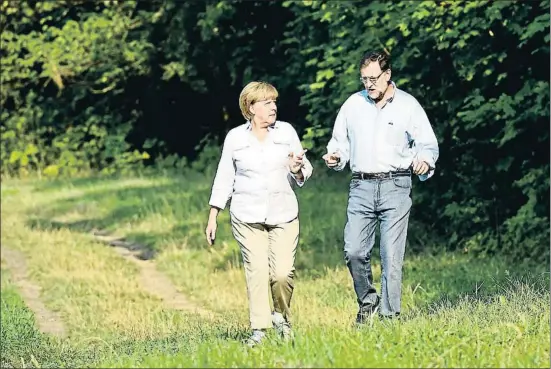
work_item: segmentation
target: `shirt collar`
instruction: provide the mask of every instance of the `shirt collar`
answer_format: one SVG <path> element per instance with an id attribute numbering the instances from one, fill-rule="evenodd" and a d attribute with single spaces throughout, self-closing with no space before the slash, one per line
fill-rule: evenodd
<path id="1" fill-rule="evenodd" d="M 394 100 L 397 88 L 395 82 L 391 80 L 390 83 L 393 87 L 393 92 L 392 96 L 388 98 L 386 102 L 389 103 L 390 103 Z M 363 96 L 370 102 L 375 104 L 374 100 L 371 99 L 365 88 L 362 92 Z"/>
<path id="2" fill-rule="evenodd" d="M 390 81 L 390 83 L 393 87 L 393 92 L 392 96 L 388 99 L 387 98 L 387 102 L 391 102 L 393 101 L 395 97 L 396 91 L 397 88 L 395 83 L 393 82 L 395 81 Z"/>
<path id="3" fill-rule="evenodd" d="M 279 123 L 277 120 L 271 125 L 267 127 L 271 130 L 277 128 L 279 128 Z M 250 120 L 247 120 L 245 128 L 248 130 L 251 130 L 252 126 L 252 124 Z"/>

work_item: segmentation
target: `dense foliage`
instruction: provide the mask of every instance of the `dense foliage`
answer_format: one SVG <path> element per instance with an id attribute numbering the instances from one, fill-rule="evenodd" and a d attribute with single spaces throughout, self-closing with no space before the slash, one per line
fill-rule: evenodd
<path id="1" fill-rule="evenodd" d="M 39 174 L 51 176 L 64 175 L 90 169 L 111 172 L 143 163 L 167 166 L 186 165 L 186 157 L 197 168 L 217 160 L 220 150 L 208 143 L 219 144 L 227 130 L 243 121 L 236 102 L 240 90 L 250 79 L 266 79 L 280 89 L 280 117 L 296 125 L 313 154 L 322 154 L 338 109 L 346 97 L 359 89 L 357 61 L 366 49 L 384 49 L 392 55 L 394 79 L 398 86 L 416 96 L 425 108 L 439 139 L 441 153 L 435 178 L 415 187 L 416 219 L 422 220 L 431 234 L 445 236 L 450 247 L 505 253 L 516 258 L 549 259 L 549 1 L 518 2 L 514 1 L 398 1 L 394 2 L 314 1 L 146 1 L 27 1 L 4 1 L 1 5 L 1 82 L 2 124 L 1 169 L 3 175 Z"/>

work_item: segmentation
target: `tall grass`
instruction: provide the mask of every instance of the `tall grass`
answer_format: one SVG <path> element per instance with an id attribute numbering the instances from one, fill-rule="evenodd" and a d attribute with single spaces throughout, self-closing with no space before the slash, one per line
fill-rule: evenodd
<path id="1" fill-rule="evenodd" d="M 318 175 L 299 191 L 301 235 L 297 257 L 297 282 L 293 304 L 296 339 L 293 345 L 285 345 L 274 338 L 262 347 L 251 351 L 244 348 L 239 341 L 249 332 L 245 283 L 238 246 L 231 236 L 228 212 L 220 214 L 217 244 L 210 249 L 203 238 L 212 177 L 198 172 L 179 176 L 166 175 L 79 179 L 55 181 L 5 181 L 2 186 L 2 244 L 20 250 L 26 255 L 31 278 L 42 287 L 45 304 L 60 313 L 71 335 L 57 346 L 35 332 L 1 354 L 13 365 L 25 357 L 25 365 L 34 365 L 29 360 L 31 352 L 40 366 L 55 365 L 60 362 L 36 354 L 39 340 L 59 354 L 47 357 L 74 357 L 63 362 L 67 367 L 77 362 L 109 367 L 187 367 L 191 366 L 224 367 L 433 367 L 549 367 L 549 265 L 515 264 L 503 259 L 448 252 L 416 222 L 414 209 L 404 270 L 402 320 L 381 322 L 377 317 L 363 329 L 357 331 L 352 325 L 356 309 L 351 280 L 343 261 L 342 244 L 348 181 L 341 175 Z M 136 265 L 124 259 L 109 247 L 95 240 L 90 232 L 95 229 L 107 231 L 147 246 L 149 256 L 178 289 L 196 303 L 216 313 L 217 319 L 206 321 L 190 313 L 170 309 L 158 298 L 147 293 L 141 285 Z M 16 296 L 16 289 L 8 286 L 8 298 L 2 300 L 3 324 L 5 312 L 8 329 L 15 330 L 17 316 L 30 317 Z M 375 252 L 374 272 L 376 282 L 380 277 L 380 265 Z M 59 353 L 70 348 L 75 355 L 64 356 Z"/>

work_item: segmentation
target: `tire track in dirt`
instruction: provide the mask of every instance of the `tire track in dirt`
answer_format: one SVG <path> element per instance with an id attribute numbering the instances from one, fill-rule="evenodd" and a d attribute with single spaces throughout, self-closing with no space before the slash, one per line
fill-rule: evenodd
<path id="1" fill-rule="evenodd" d="M 167 276 L 157 270 L 155 262 L 148 257 L 148 252 L 147 247 L 135 243 L 129 242 L 120 237 L 108 236 L 100 232 L 93 232 L 94 237 L 98 240 L 109 245 L 120 255 L 138 266 L 140 273 L 140 284 L 147 292 L 159 298 L 165 303 L 167 307 L 178 310 L 197 314 L 204 318 L 213 319 L 216 314 L 195 304 L 183 294 L 179 292 Z"/>
<path id="2" fill-rule="evenodd" d="M 5 262 L 14 283 L 18 288 L 18 292 L 28 308 L 34 313 L 38 327 L 41 332 L 59 337 L 66 337 L 66 332 L 65 327 L 59 314 L 48 309 L 41 300 L 41 287 L 28 280 L 28 272 L 26 260 L 24 254 L 19 251 L 10 249 L 3 244 L 0 248 L 1 259 Z"/>

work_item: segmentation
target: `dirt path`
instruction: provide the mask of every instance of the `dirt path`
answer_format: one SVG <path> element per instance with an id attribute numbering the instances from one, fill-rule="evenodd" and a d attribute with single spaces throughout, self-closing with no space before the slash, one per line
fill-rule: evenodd
<path id="1" fill-rule="evenodd" d="M 168 307 L 179 310 L 198 314 L 205 318 L 213 318 L 215 314 L 193 303 L 184 295 L 177 290 L 170 280 L 162 273 L 157 270 L 154 261 L 150 260 L 148 256 L 150 254 L 145 246 L 129 242 L 119 237 L 108 236 L 94 231 L 94 237 L 98 240 L 108 244 L 115 249 L 116 252 L 126 259 L 131 261 L 139 267 L 140 273 L 140 281 L 143 288 L 149 293 L 161 299 Z"/>
<path id="2" fill-rule="evenodd" d="M 41 332 L 61 337 L 65 337 L 66 333 L 61 317 L 57 313 L 53 312 L 46 307 L 40 298 L 41 292 L 41 288 L 28 280 L 27 266 L 24 255 L 20 251 L 9 249 L 3 244 L 0 249 L 1 257 L 5 262 L 8 269 L 15 284 L 18 288 L 20 295 L 29 309 L 34 312 L 38 326 Z"/>

